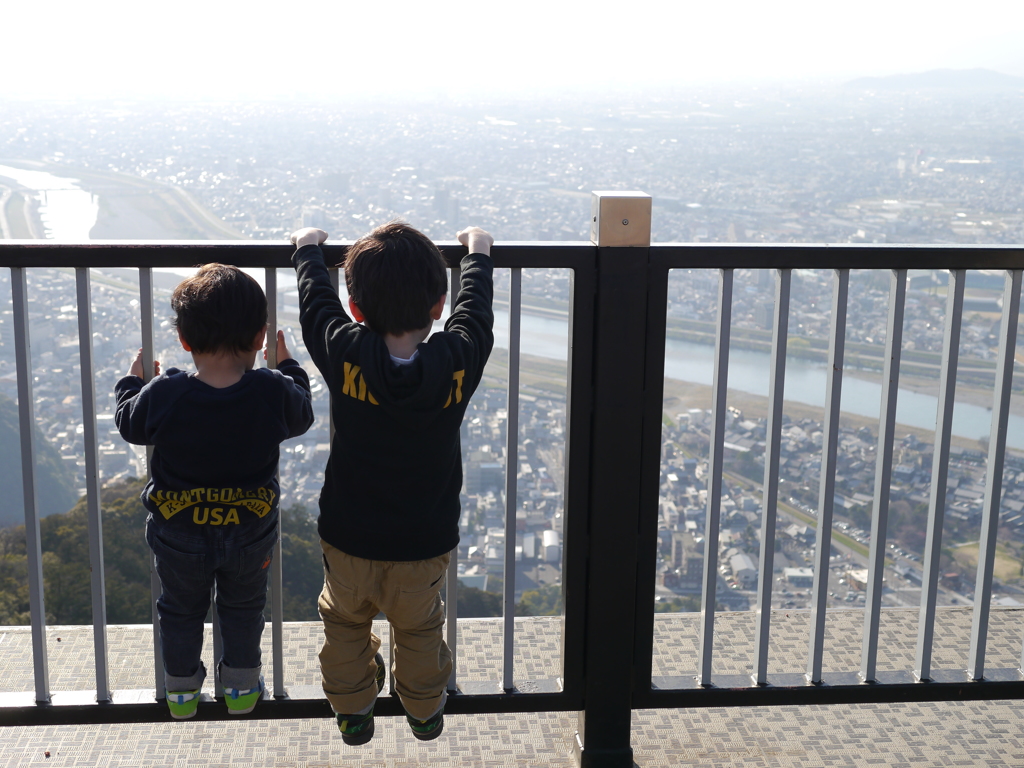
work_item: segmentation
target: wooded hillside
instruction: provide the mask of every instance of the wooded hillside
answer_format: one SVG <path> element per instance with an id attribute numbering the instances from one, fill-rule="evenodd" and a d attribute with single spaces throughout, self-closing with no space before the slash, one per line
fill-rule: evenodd
<path id="1" fill-rule="evenodd" d="M 146 512 L 139 497 L 145 481 L 133 480 L 104 488 L 101 502 L 103 529 L 107 624 L 149 623 L 151 619 L 150 572 L 151 554 L 144 537 Z M 47 621 L 48 625 L 87 624 L 92 623 L 88 528 L 86 500 L 82 497 L 68 513 L 48 515 L 40 521 Z M 323 580 L 321 553 L 315 517 L 300 505 L 282 509 L 283 617 L 284 621 L 318 621 L 317 602 Z M 24 525 L 0 529 L 0 626 L 30 624 L 25 530 Z M 501 595 L 460 585 L 458 615 L 463 618 L 501 616 Z M 561 597 L 548 587 L 543 595 L 527 591 L 517 608 L 518 616 L 561 612 Z M 496 589 L 500 590 L 501 581 L 495 578 Z"/>
<path id="2" fill-rule="evenodd" d="M 24 523 L 24 502 L 22 488 L 22 474 L 19 415 L 17 404 L 8 397 L 0 395 L 0 487 L 6 491 L 0 501 L 0 528 Z M 41 517 L 66 511 L 76 502 L 74 473 L 67 466 L 54 446 L 46 440 L 37 428 L 35 433 L 37 506 Z"/>

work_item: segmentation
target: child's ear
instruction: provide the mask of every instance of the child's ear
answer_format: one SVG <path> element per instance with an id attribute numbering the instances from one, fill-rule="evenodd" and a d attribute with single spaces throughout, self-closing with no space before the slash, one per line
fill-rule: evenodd
<path id="1" fill-rule="evenodd" d="M 260 331 L 255 338 L 252 350 L 257 351 L 263 349 L 264 343 L 266 338 L 266 334 L 268 326 L 264 324 L 264 326 Z"/>
<path id="2" fill-rule="evenodd" d="M 365 319 L 363 314 L 353 299 L 349 296 L 348 303 L 351 315 L 356 322 L 364 322 Z"/>
<path id="3" fill-rule="evenodd" d="M 430 315 L 433 320 L 438 320 L 441 318 L 446 299 L 446 295 L 442 295 L 436 304 L 431 308 Z"/>
<path id="4" fill-rule="evenodd" d="M 192 351 L 191 347 L 184 338 L 179 328 L 177 333 L 179 341 L 182 347 L 187 353 Z"/>

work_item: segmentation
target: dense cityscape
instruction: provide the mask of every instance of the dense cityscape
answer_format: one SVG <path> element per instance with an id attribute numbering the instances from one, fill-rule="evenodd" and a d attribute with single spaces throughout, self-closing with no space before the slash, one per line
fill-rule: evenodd
<path id="1" fill-rule="evenodd" d="M 348 240 L 397 215 L 443 241 L 467 224 L 483 225 L 501 240 L 585 240 L 592 189 L 641 189 L 654 197 L 653 239 L 662 242 L 857 242 L 1018 243 L 1024 240 L 1024 116 L 1016 93 L 792 91 L 696 94 L 637 105 L 465 104 L 440 108 L 427 120 L 396 109 L 281 105 L 191 104 L 15 105 L 0 118 L 0 162 L 77 178 L 100 199 L 93 239 L 127 237 L 124 177 L 178 190 L 221 222 L 218 236 L 282 240 L 297 226 L 321 226 L 336 240 Z M 461 557 L 466 583 L 487 590 L 489 576 L 503 578 L 506 465 L 518 477 L 516 591 L 560 583 L 565 426 L 564 361 L 526 357 L 523 369 L 548 372 L 524 377 L 517 457 L 506 456 L 506 367 L 496 360 L 468 411 L 462 434 L 466 461 Z M 672 411 L 667 402 L 660 519 L 661 539 L 657 603 L 676 611 L 700 591 L 705 517 L 708 407 Z M 36 414 L 45 435 L 80 479 L 84 469 L 74 276 L 30 271 Z M 757 580 L 765 419 L 730 410 L 719 594 L 725 608 L 750 609 Z M 102 482 L 145 474 L 145 452 L 123 443 L 112 425 L 113 383 L 124 373 L 140 334 L 136 282 L 130 273 L 94 274 L 94 349 Z M 807 607 L 821 448 L 821 419 L 789 416 L 784 431 L 781 549 L 776 555 L 778 605 Z M 836 605 L 862 604 L 874 468 L 874 427 L 844 424 L 837 480 L 838 524 L 830 592 Z M 901 432 L 895 465 L 887 605 L 916 605 L 920 588 L 921 518 L 930 480 L 931 443 Z M 972 388 L 991 387 L 1001 276 L 972 273 L 961 346 L 963 379 Z M 929 271 L 911 277 L 904 335 L 907 372 L 925 377 L 935 367 L 942 340 L 945 278 Z M 852 365 L 870 375 L 882 366 L 889 275 L 858 272 L 851 281 L 847 342 Z M 284 444 L 281 472 L 285 497 L 314 510 L 329 443 L 326 391 L 310 363 L 318 421 L 306 435 Z M 830 271 L 798 274 L 790 318 L 790 354 L 821 361 L 829 327 Z M 672 279 L 668 309 L 669 337 L 707 344 L 715 316 L 714 273 L 694 271 Z M 970 542 L 980 514 L 985 453 L 962 445 L 955 450 L 946 529 L 954 542 Z M 773 280 L 767 271 L 740 271 L 732 315 L 738 343 L 763 350 L 771 328 Z M 525 311 L 558 316 L 568 304 L 570 284 L 566 270 L 527 270 L 524 275 Z M 1024 473 L 1013 473 L 1004 494 L 1004 521 L 1018 558 L 1024 520 Z M 17 203 L 37 237 L 45 233 L 30 213 L 38 201 L 31 191 L 0 180 L 7 197 L 7 230 L 18 236 Z M 187 365 L 169 332 L 167 297 L 174 275 L 162 275 L 157 357 L 169 365 Z M 952 559 L 942 580 L 944 603 L 971 602 L 968 560 Z M 0 392 L 16 396 L 10 309 L 0 319 Z M 277 298 L 282 324 L 298 329 L 295 290 L 285 286 Z M 153 238 L 210 236 L 158 229 Z M 9 276 L 2 275 L 2 306 L 10 307 Z M 497 275 L 498 294 L 507 289 L 508 272 Z"/>
<path id="2" fill-rule="evenodd" d="M 1024 121 L 1016 89 L 972 91 L 761 90 L 692 92 L 636 104 L 528 103 L 437 104 L 435 109 L 404 110 L 399 107 L 272 104 L 9 104 L 0 120 L 0 158 L 46 161 L 80 169 L 124 174 L 182 188 L 245 237 L 281 239 L 303 220 L 322 224 L 338 240 L 357 237 L 375 223 L 400 215 L 437 239 L 449 239 L 468 221 L 492 231 L 502 240 L 585 240 L 591 189 L 640 189 L 654 196 L 654 241 L 1014 243 L 1024 238 Z"/>

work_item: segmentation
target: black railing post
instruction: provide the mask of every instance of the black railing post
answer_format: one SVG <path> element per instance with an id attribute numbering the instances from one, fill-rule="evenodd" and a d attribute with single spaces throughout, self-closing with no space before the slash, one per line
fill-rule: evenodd
<path id="1" fill-rule="evenodd" d="M 633 685 L 634 626 L 637 620 L 636 579 L 640 510 L 641 449 L 643 429 L 648 267 L 651 199 L 646 195 L 596 192 L 593 199 L 592 239 L 597 245 L 597 289 L 594 317 L 590 504 L 588 514 L 584 703 L 577 740 L 582 768 L 629 768 L 634 765 L 630 740 Z"/>

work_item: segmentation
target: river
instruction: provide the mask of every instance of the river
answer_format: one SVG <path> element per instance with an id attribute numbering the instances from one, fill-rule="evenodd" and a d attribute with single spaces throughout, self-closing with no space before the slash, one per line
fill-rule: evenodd
<path id="1" fill-rule="evenodd" d="M 666 343 L 665 376 L 670 379 L 707 385 L 713 384 L 714 346 L 670 339 Z M 522 317 L 522 352 L 561 361 L 567 359 L 567 322 L 527 314 Z M 785 399 L 824 408 L 827 386 L 826 365 L 797 358 L 788 358 L 786 368 Z M 732 348 L 729 357 L 729 387 L 746 393 L 768 397 L 770 357 L 768 353 Z M 880 382 L 856 377 L 855 373 L 847 372 L 843 378 L 841 407 L 844 412 L 878 419 L 882 389 Z M 934 431 L 936 423 L 937 396 L 899 389 L 897 403 L 897 423 Z M 990 435 L 991 410 L 971 403 L 955 402 L 952 431 L 957 436 L 978 439 Z M 1024 416 L 1009 415 L 1007 446 L 1024 450 Z M 495 324 L 496 346 L 507 349 L 508 324 L 507 312 L 497 311 Z"/>
<path id="2" fill-rule="evenodd" d="M 0 165 L 0 183 L 4 177 L 23 187 L 36 192 L 35 197 L 39 204 L 38 212 L 43 225 L 45 238 L 59 241 L 76 242 L 89 239 L 89 234 L 96 223 L 99 210 L 98 197 L 80 188 L 77 179 L 59 177 L 45 171 L 29 170 Z"/>
<path id="3" fill-rule="evenodd" d="M 26 170 L 0 165 L 0 176 L 15 180 L 19 185 L 38 192 L 39 208 L 47 239 L 84 241 L 95 224 L 99 207 L 97 197 L 79 187 L 76 179 L 58 177 L 43 171 Z M 666 345 L 665 376 L 672 379 L 706 385 L 713 384 L 713 346 L 669 339 Z M 567 359 L 567 321 L 525 314 L 522 318 L 522 353 L 558 360 Z M 825 366 L 800 359 L 787 360 L 785 395 L 787 400 L 823 407 L 827 383 Z M 768 396 L 769 354 L 750 350 L 734 349 L 730 351 L 729 388 L 756 395 Z M 842 411 L 877 419 L 881 394 L 881 384 L 847 373 L 843 378 Z M 934 431 L 936 421 L 937 397 L 901 389 L 898 396 L 897 420 L 901 424 Z M 955 435 L 975 439 L 989 436 L 991 410 L 969 403 L 957 402 L 954 409 L 952 430 Z M 1007 446 L 1024 450 L 1024 417 L 1010 415 Z M 495 327 L 496 345 L 507 349 L 508 312 L 497 311 Z"/>

